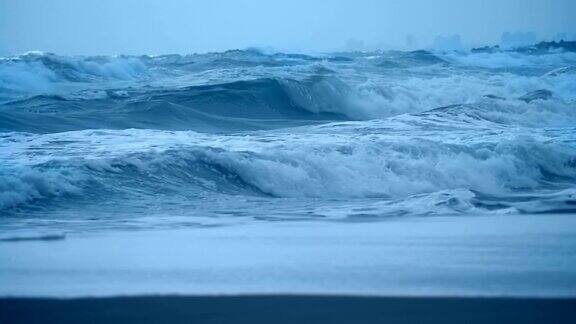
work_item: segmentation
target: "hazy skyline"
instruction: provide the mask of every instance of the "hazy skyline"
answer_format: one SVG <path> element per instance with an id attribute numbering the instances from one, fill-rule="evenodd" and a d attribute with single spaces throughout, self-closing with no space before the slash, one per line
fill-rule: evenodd
<path id="1" fill-rule="evenodd" d="M 504 32 L 521 33 L 534 33 L 536 40 L 551 39 L 562 33 L 572 39 L 576 33 L 576 20 L 572 18 L 576 9 L 576 1 L 564 0 L 505 0 L 467 1 L 447 0 L 429 1 L 419 0 L 397 1 L 359 0 L 354 1 L 334 0 L 305 1 L 301 0 L 283 1 L 250 0 L 180 1 L 137 0 L 114 1 L 110 0 L 89 1 L 80 0 L 0 0 L 0 54 L 16 54 L 31 50 L 38 50 L 63 54 L 156 54 L 202 52 L 251 47 L 269 47 L 280 50 L 297 51 L 328 51 L 349 48 L 384 48 L 427 47 L 432 44 L 449 45 L 460 40 L 466 46 L 497 44 Z"/>

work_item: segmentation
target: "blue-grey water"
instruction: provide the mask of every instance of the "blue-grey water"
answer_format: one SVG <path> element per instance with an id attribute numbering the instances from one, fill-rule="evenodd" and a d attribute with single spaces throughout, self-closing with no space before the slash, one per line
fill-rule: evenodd
<path id="1" fill-rule="evenodd" d="M 467 52 L 398 51 L 310 55 L 273 53 L 251 50 L 189 55 L 89 57 L 68 57 L 36 52 L 0 59 L 0 211 L 4 233 L 26 229 L 74 231 L 143 228 L 150 229 L 280 220 L 366 220 L 429 215 L 576 213 L 576 53 L 563 48 L 538 48 L 513 51 L 490 50 Z"/>

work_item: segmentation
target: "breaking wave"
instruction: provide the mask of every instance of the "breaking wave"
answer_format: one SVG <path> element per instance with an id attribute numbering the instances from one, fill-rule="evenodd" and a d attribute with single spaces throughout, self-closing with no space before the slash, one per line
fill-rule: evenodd
<path id="1" fill-rule="evenodd" d="M 78 150 L 64 159 L 54 159 L 47 155 L 42 163 L 24 166 L 20 164 L 3 170 L 2 208 L 11 208 L 50 200 L 77 199 L 96 201 L 121 196 L 128 200 L 144 197 L 151 198 L 169 193 L 198 198 L 207 194 L 241 195 L 283 198 L 314 198 L 337 199 L 365 198 L 398 199 L 426 193 L 463 188 L 492 195 L 509 195 L 531 192 L 538 189 L 557 190 L 570 189 L 576 180 L 576 148 L 566 143 L 576 140 L 571 134 L 544 132 L 536 136 L 520 133 L 508 138 L 502 138 L 492 130 L 477 131 L 475 139 L 461 139 L 456 136 L 453 140 L 426 138 L 423 127 L 407 129 L 400 135 L 378 135 L 377 128 L 394 125 L 380 124 L 367 134 L 365 128 L 359 129 L 353 125 L 328 124 L 318 130 L 310 129 L 304 134 L 277 133 L 273 135 L 225 137 L 186 132 L 169 133 L 158 131 L 109 131 L 95 139 L 91 131 L 58 134 L 45 143 L 41 137 L 27 136 L 20 141 L 20 153 L 35 148 L 67 143 Z M 125 152 L 114 152 L 119 156 L 82 157 L 88 147 L 95 151 L 121 141 L 126 137 L 138 137 L 142 143 L 132 143 Z M 350 128 L 340 136 L 324 134 L 328 126 Z"/>
<path id="2" fill-rule="evenodd" d="M 7 215 L 68 215 L 106 213 L 110 215 L 146 214 L 215 215 L 222 211 L 262 217 L 343 217 L 464 213 L 573 212 L 576 199 L 576 82 L 574 53 L 555 50 L 549 52 L 503 51 L 459 53 L 407 52 L 342 53 L 318 56 L 248 51 L 188 55 L 95 57 L 64 57 L 51 54 L 32 53 L 0 60 L 0 212 Z M 274 205 L 279 212 L 268 211 Z"/>

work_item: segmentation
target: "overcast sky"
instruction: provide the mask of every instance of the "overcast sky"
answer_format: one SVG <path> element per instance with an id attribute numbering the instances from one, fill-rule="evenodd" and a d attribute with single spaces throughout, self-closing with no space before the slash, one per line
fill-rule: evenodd
<path id="1" fill-rule="evenodd" d="M 576 0 L 263 0 L 22 0 L 0 0 L 0 55 L 16 54 L 31 50 L 38 50 L 63 54 L 154 54 L 217 51 L 255 46 L 294 51 L 328 51 L 351 47 L 404 47 L 407 43 L 411 46 L 426 47 L 438 36 L 460 35 L 465 45 L 496 44 L 503 32 L 535 32 L 540 39 L 550 38 L 559 33 L 566 33 L 571 38 L 576 36 Z"/>

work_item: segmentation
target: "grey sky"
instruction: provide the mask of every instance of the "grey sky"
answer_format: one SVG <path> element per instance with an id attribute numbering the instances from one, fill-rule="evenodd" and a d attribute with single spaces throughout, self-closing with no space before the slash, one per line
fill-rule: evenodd
<path id="1" fill-rule="evenodd" d="M 354 46 L 360 45 L 403 47 L 409 34 L 410 43 L 422 47 L 431 44 L 436 36 L 450 36 L 457 33 L 467 45 L 496 44 L 503 32 L 534 32 L 543 40 L 559 33 L 576 34 L 576 1 L 572 0 L 297 0 L 163 0 L 0 0 L 0 54 L 15 54 L 30 50 L 39 50 L 64 54 L 150 54 L 216 51 L 253 46 L 268 46 L 280 50 L 325 51 L 339 49 L 348 44 Z"/>

